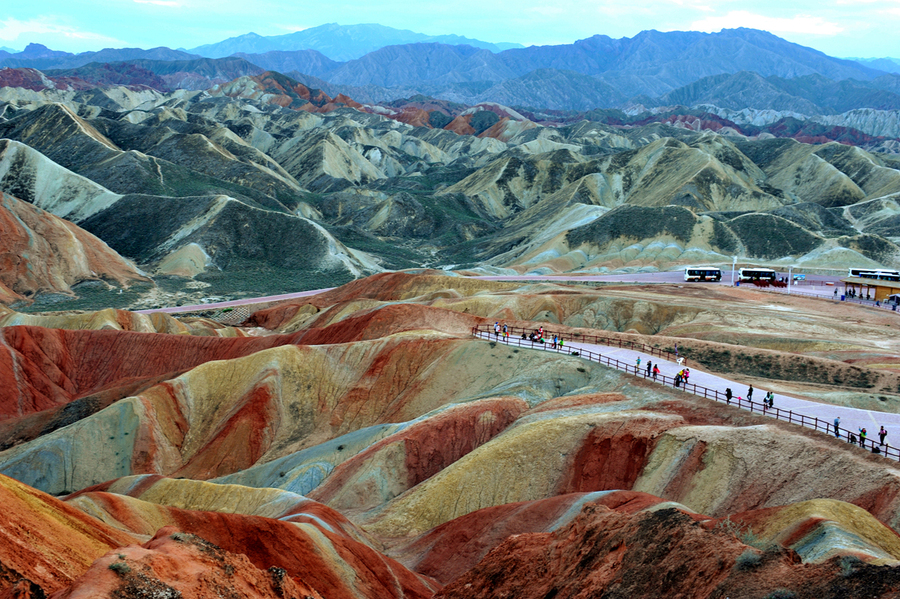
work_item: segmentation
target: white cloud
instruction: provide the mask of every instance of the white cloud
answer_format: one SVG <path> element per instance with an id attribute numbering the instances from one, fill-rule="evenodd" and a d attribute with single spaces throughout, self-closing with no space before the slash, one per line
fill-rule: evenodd
<path id="1" fill-rule="evenodd" d="M 23 21 L 13 18 L 4 19 L 0 20 L 0 40 L 14 41 L 25 35 L 51 35 L 75 40 L 98 41 L 114 43 L 122 43 L 120 40 L 92 32 L 79 30 L 73 27 L 56 22 L 55 17 L 39 17 L 34 19 Z"/>
<path id="2" fill-rule="evenodd" d="M 292 25 L 273 23 L 277 28 L 281 30 L 291 32 L 291 33 L 296 32 L 302 31 L 311 27 L 308 25 Z"/>
<path id="3" fill-rule="evenodd" d="M 710 16 L 692 23 L 690 29 L 708 32 L 720 31 L 722 29 L 743 27 L 763 30 L 778 34 L 794 33 L 799 34 L 826 35 L 836 35 L 844 30 L 839 24 L 827 21 L 821 17 L 809 15 L 799 15 L 789 18 L 770 17 L 756 14 L 745 11 L 733 11 L 723 16 Z"/>
<path id="4" fill-rule="evenodd" d="M 132 0 L 138 4 L 149 4 L 161 6 L 171 7 L 175 7 L 180 6 L 178 2 L 174 0 Z"/>

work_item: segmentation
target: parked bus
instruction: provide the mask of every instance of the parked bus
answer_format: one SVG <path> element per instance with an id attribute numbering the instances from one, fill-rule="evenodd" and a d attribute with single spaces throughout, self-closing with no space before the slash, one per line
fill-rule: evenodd
<path id="1" fill-rule="evenodd" d="M 741 268 L 739 272 L 739 277 L 741 281 L 761 280 L 774 281 L 777 279 L 777 274 L 774 270 L 766 268 Z"/>
<path id="2" fill-rule="evenodd" d="M 684 273 L 684 281 L 720 281 L 722 277 L 721 269 L 710 267 L 686 267 Z"/>
<path id="3" fill-rule="evenodd" d="M 897 270 L 875 269 L 850 268 L 848 272 L 848 277 L 856 277 L 894 281 L 900 281 L 900 274 Z"/>

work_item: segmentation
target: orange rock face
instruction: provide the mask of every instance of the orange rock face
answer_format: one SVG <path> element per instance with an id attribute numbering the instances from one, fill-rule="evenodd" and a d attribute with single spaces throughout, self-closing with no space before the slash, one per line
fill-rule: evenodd
<path id="1" fill-rule="evenodd" d="M 444 129 L 451 131 L 460 135 L 474 135 L 476 131 L 469 123 L 471 119 L 471 115 L 461 115 L 454 118 Z"/>
<path id="2" fill-rule="evenodd" d="M 319 593 L 301 580 L 290 577 L 284 570 L 275 566 L 265 569 L 256 566 L 244 555 L 227 552 L 197 536 L 180 532 L 172 526 L 160 530 L 152 540 L 141 546 L 127 546 L 111 552 L 95 562 L 92 567 L 69 588 L 51 595 L 53 599 L 108 598 L 123 599 L 145 597 L 189 598 L 238 597 L 323 599 Z"/>
<path id="3" fill-rule="evenodd" d="M 117 388 L 126 388 L 137 382 L 153 380 L 165 374 L 169 378 L 210 360 L 244 356 L 262 349 L 292 342 L 288 336 L 252 339 L 248 338 L 223 338 L 149 334 L 115 331 L 74 331 L 19 326 L 0 329 L 0 343 L 7 351 L 0 352 L 0 380 L 6 381 L 0 388 L 0 419 L 22 416 L 63 405 L 75 399 Z"/>
<path id="4" fill-rule="evenodd" d="M 418 572 L 432 577 L 444 584 L 448 584 L 474 567 L 491 551 L 512 535 L 546 532 L 568 522 L 567 513 L 586 499 L 624 513 L 633 513 L 661 502 L 659 498 L 642 493 L 627 491 L 612 491 L 597 498 L 597 494 L 576 493 L 557 496 L 537 501 L 513 503 L 476 511 L 440 526 L 406 546 L 395 550 L 406 564 Z"/>
<path id="5" fill-rule="evenodd" d="M 116 521 L 143 531 L 162 519 L 168 525 L 197 536 L 225 552 L 241 555 L 260 571 L 277 568 L 301 585 L 307 585 L 325 597 L 337 599 L 353 599 L 358 597 L 385 598 L 429 598 L 439 586 L 428 578 L 417 575 L 344 532 L 343 527 L 353 528 L 342 516 L 329 508 L 310 502 L 299 505 L 295 511 L 277 519 L 237 514 L 188 510 L 159 505 L 152 519 L 146 518 L 146 508 L 135 510 L 133 504 L 115 495 L 95 492 L 88 495 Z M 171 585 L 180 578 L 177 569 L 154 569 L 158 578 Z M 72 586 L 75 591 L 81 583 L 88 587 L 97 584 L 101 589 L 112 580 L 103 573 L 100 582 L 81 581 Z M 115 560 L 115 551 L 95 564 L 94 571 L 108 569 L 108 563 Z M 144 553 L 139 551 L 134 554 L 139 562 Z M 138 572 L 143 566 L 139 564 L 131 569 Z M 156 536 L 171 534 L 165 529 Z M 154 549 L 152 541 L 144 549 Z"/>
<path id="6" fill-rule="evenodd" d="M 708 530 L 686 514 L 676 509 L 665 509 L 631 515 L 589 503 L 570 524 L 554 532 L 526 534 L 509 537 L 474 568 L 442 589 L 435 597 L 447 598 L 515 597 L 519 598 L 630 597 L 764 597 L 780 591 L 784 596 L 837 598 L 888 597 L 900 591 L 900 569 L 856 563 L 851 575 L 837 558 L 820 565 L 801 564 L 796 552 L 782 548 L 761 551 L 745 545 L 723 530 Z"/>
<path id="7" fill-rule="evenodd" d="M 409 299 L 428 293 L 436 289 L 456 289 L 463 293 L 472 293 L 483 290 L 495 290 L 512 289 L 512 285 L 487 281 L 463 280 L 440 274 L 436 271 L 418 275 L 404 272 L 394 272 L 382 273 L 354 281 L 335 289 L 311 297 L 288 301 L 269 308 L 257 311 L 251 315 L 246 324 L 276 330 L 289 322 L 297 313 L 300 308 L 307 305 L 323 310 L 348 302 L 369 299 L 388 302 Z M 457 318 L 477 318 L 478 324 L 485 319 L 457 313 Z M 407 326 L 402 319 L 392 325 L 396 329 Z M 317 319 L 315 326 L 326 326 Z M 410 304 L 414 306 L 425 307 L 420 304 Z"/>
<path id="8" fill-rule="evenodd" d="M 106 279 L 124 285 L 131 281 L 146 280 L 134 266 L 97 238 L 71 223 L 0 191 L 0 300 L 7 301 L 29 297 L 42 292 L 71 293 L 71 285 L 86 280 Z"/>
<path id="9" fill-rule="evenodd" d="M 0 593 L 14 589 L 26 594 L 33 585 L 49 593 L 65 587 L 87 569 L 93 561 L 111 549 L 134 542 L 135 538 L 128 534 L 110 527 L 59 500 L 4 476 L 0 476 Z"/>

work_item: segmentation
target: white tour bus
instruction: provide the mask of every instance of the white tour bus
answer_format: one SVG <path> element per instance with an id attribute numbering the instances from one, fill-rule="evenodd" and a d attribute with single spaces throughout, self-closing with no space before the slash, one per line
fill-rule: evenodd
<path id="1" fill-rule="evenodd" d="M 857 277 L 875 279 L 894 281 L 900 281 L 900 274 L 897 270 L 877 269 L 850 268 L 848 272 L 848 277 Z"/>
<path id="2" fill-rule="evenodd" d="M 774 270 L 766 268 L 741 268 L 739 272 L 739 277 L 741 281 L 762 280 L 775 281 L 777 278 L 777 274 Z"/>
<path id="3" fill-rule="evenodd" d="M 686 267 L 684 270 L 684 281 L 720 281 L 722 277 L 722 273 L 721 269 L 712 267 Z"/>

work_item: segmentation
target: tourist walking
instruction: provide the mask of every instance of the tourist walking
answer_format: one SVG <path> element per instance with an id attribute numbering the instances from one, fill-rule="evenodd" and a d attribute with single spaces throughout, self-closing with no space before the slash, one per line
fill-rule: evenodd
<path id="1" fill-rule="evenodd" d="M 637 375 L 639 372 L 641 363 L 641 359 L 639 355 L 636 359 L 635 374 Z"/>
<path id="2" fill-rule="evenodd" d="M 747 393 L 747 397 L 749 401 L 752 401 L 753 387 L 751 386 L 753 385 L 749 386 Z"/>
<path id="3" fill-rule="evenodd" d="M 500 332 L 500 327 L 499 322 L 495 322 L 494 324 L 494 328 L 495 336 L 499 338 Z"/>
<path id="4" fill-rule="evenodd" d="M 508 328 L 507 324 L 504 324 L 502 328 L 503 336 L 507 338 L 507 341 L 509 336 L 508 330 Z"/>
<path id="5" fill-rule="evenodd" d="M 654 365 L 652 373 L 653 373 L 653 379 L 657 381 L 657 377 L 660 373 L 660 369 L 659 371 L 658 365 Z"/>
<path id="6" fill-rule="evenodd" d="M 867 433 L 866 429 L 864 428 L 860 428 L 859 431 L 859 443 L 860 447 L 865 447 L 865 441 Z"/>
<path id="7" fill-rule="evenodd" d="M 840 438 L 839 426 L 840 424 L 840 418 L 839 416 L 834 419 L 834 434 L 836 438 Z"/>
<path id="8" fill-rule="evenodd" d="M 880 439 L 880 445 L 885 445 L 885 437 L 887 436 L 887 432 L 883 426 L 881 426 L 878 434 Z"/>
<path id="9" fill-rule="evenodd" d="M 731 400 L 733 396 L 733 392 L 730 388 L 726 388 L 725 392 L 726 402 L 729 406 Z"/>
<path id="10" fill-rule="evenodd" d="M 646 369 L 646 375 L 647 377 L 651 376 L 652 368 L 652 363 L 648 358 Z"/>
<path id="11" fill-rule="evenodd" d="M 768 406 L 770 409 L 773 408 L 774 400 L 774 394 L 772 391 L 768 391 L 766 398 L 767 403 L 768 401 Z"/>

